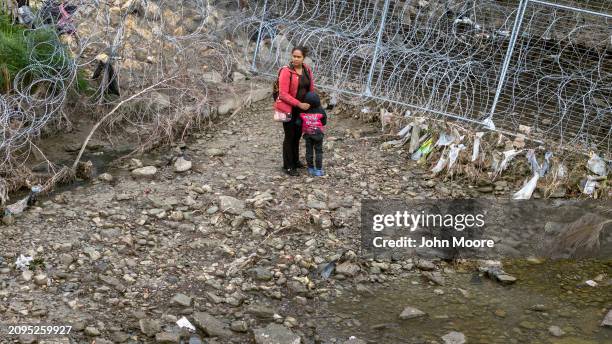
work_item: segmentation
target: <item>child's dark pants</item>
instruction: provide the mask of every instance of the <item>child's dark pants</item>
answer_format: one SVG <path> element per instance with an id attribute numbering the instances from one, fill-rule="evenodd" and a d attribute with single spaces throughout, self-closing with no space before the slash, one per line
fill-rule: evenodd
<path id="1" fill-rule="evenodd" d="M 316 169 L 322 169 L 323 151 L 323 133 L 312 135 L 306 134 L 302 137 L 304 137 L 306 144 L 306 158 L 307 166 L 310 168 L 316 167 Z M 313 164 L 313 150 L 315 155 Z"/>

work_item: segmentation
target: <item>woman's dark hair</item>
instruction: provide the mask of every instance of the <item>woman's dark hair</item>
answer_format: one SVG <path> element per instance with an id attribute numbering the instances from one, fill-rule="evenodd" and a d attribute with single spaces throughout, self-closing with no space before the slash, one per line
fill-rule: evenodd
<path id="1" fill-rule="evenodd" d="M 304 46 L 297 46 L 293 47 L 293 48 L 291 52 L 293 53 L 297 50 L 301 51 L 305 59 L 306 55 L 307 57 L 308 52 L 308 48 Z"/>

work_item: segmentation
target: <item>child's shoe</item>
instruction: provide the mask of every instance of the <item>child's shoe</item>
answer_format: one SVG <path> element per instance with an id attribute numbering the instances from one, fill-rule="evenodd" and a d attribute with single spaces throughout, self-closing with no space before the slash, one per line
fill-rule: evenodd
<path id="1" fill-rule="evenodd" d="M 322 169 L 315 169 L 314 171 L 314 175 L 317 176 L 323 176 L 324 174 Z"/>
<path id="2" fill-rule="evenodd" d="M 312 176 L 315 176 L 315 171 L 314 167 L 308 167 L 308 174 Z"/>

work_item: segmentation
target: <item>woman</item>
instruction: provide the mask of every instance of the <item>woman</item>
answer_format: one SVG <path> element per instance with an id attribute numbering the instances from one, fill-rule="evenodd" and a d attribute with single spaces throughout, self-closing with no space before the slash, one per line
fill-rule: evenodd
<path id="1" fill-rule="evenodd" d="M 304 102 L 306 94 L 310 91 L 314 91 L 314 83 L 312 71 L 304 62 L 307 52 L 305 47 L 299 46 L 292 49 L 292 60 L 290 64 L 281 69 L 279 77 L 279 95 L 275 105 L 275 110 L 286 113 L 291 113 L 291 121 L 283 123 L 284 134 L 283 149 L 283 168 L 286 173 L 292 176 L 300 175 L 297 169 L 304 166 L 299 160 L 299 143 L 301 135 L 301 128 L 300 111 L 309 109 L 310 105 Z"/>

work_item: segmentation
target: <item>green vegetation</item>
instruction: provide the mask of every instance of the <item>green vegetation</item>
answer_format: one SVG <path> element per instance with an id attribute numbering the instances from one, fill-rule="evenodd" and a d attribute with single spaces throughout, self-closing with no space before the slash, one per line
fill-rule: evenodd
<path id="1" fill-rule="evenodd" d="M 12 88 L 12 83 L 15 76 L 19 71 L 27 67 L 35 61 L 40 61 L 44 64 L 56 70 L 60 70 L 65 66 L 71 63 L 68 49 L 59 40 L 53 29 L 46 29 L 28 30 L 24 27 L 19 25 L 13 25 L 11 16 L 0 12 L 0 93 L 9 93 Z M 81 70 L 79 71 L 74 87 L 77 91 L 84 91 L 88 89 L 88 83 Z M 37 75 L 31 75 L 26 77 L 34 79 Z"/>

